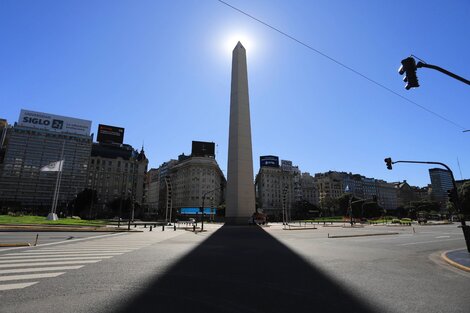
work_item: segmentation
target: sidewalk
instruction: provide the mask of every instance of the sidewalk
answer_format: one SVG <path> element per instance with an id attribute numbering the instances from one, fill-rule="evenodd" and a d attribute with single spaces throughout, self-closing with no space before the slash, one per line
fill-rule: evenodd
<path id="1" fill-rule="evenodd" d="M 58 225 L 36 224 L 0 224 L 0 232 L 16 232 L 14 231 L 23 232 L 35 232 L 39 231 L 54 232 L 67 232 L 71 231 L 78 232 L 122 232 L 127 231 L 127 227 L 125 228 L 118 228 L 114 226 L 92 226 L 70 225 Z"/>
<path id="2" fill-rule="evenodd" d="M 448 263 L 460 269 L 465 271 L 470 272 L 470 253 L 465 248 L 463 249 L 454 250 L 450 251 L 446 251 L 441 254 L 441 257 Z"/>

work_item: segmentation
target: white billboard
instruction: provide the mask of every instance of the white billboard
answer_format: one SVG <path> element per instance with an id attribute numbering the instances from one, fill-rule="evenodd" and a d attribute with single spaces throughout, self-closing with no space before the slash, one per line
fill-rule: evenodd
<path id="1" fill-rule="evenodd" d="M 47 130 L 62 133 L 70 133 L 84 135 L 89 136 L 92 122 L 91 121 L 68 117 L 39 112 L 32 111 L 21 109 L 18 125 L 23 126 Z"/>

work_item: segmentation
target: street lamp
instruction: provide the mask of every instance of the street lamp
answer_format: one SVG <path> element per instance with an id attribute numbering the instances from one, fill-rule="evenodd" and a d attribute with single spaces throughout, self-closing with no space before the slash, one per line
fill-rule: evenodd
<path id="1" fill-rule="evenodd" d="M 221 186 L 212 190 L 205 192 L 202 197 L 201 217 L 201 231 L 203 231 L 204 223 L 203 225 L 204 219 L 204 205 L 205 199 L 208 194 L 223 188 L 222 183 Z"/>
<path id="2" fill-rule="evenodd" d="M 289 186 L 285 185 L 283 191 L 283 207 L 282 211 L 283 215 L 283 225 L 288 225 L 287 209 L 286 202 L 288 187 Z"/>
<path id="3" fill-rule="evenodd" d="M 345 193 L 349 195 L 348 207 L 350 214 L 350 222 L 351 228 L 353 225 L 353 218 L 352 203 L 352 199 L 353 195 L 349 188 L 349 185 L 347 185 L 345 189 Z"/>

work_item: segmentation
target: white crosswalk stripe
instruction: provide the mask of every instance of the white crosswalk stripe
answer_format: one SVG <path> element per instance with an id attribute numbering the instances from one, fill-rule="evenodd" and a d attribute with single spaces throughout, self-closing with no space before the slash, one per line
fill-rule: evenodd
<path id="1" fill-rule="evenodd" d="M 8 290 L 21 289 L 31 286 L 38 283 L 39 282 L 30 282 L 26 283 L 22 283 L 6 284 L 0 284 L 0 291 Z"/>
<path id="2" fill-rule="evenodd" d="M 78 269 L 84 266 L 85 265 L 78 265 L 76 266 L 65 266 L 34 268 L 19 268 L 3 270 L 0 270 L 0 275 L 3 274 L 13 274 L 20 273 L 35 272 L 56 271 L 60 271 L 74 269 Z"/>
<path id="3" fill-rule="evenodd" d="M 54 272 L 52 273 L 33 274 L 15 275 L 0 276 L 0 282 L 5 281 L 24 280 L 41 278 L 56 277 L 66 273 L 64 272 Z"/>
<path id="4" fill-rule="evenodd" d="M 40 246 L 28 248 L 19 252 L 0 254 L 0 291 L 12 290 L 25 288 L 39 283 L 40 279 L 53 278 L 64 274 L 68 271 L 78 270 L 89 264 L 97 263 L 114 257 L 140 249 L 174 236 L 178 234 L 165 233 L 160 236 L 155 236 L 155 233 L 135 233 L 116 236 L 99 238 L 92 238 L 75 242 L 66 242 L 53 246 Z"/>
<path id="5" fill-rule="evenodd" d="M 78 264 L 87 264 L 100 262 L 102 260 L 75 260 L 73 261 L 52 262 L 47 262 L 27 263 L 16 263 L 4 264 L 0 264 L 0 268 L 24 267 L 37 266 L 59 265 Z"/>

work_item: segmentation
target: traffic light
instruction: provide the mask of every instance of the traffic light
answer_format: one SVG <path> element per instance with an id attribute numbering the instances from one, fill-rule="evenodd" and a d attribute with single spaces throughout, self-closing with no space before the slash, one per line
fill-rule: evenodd
<path id="1" fill-rule="evenodd" d="M 398 71 L 400 75 L 406 74 L 404 75 L 406 76 L 402 80 L 407 83 L 405 87 L 406 90 L 410 90 L 408 89 L 413 88 L 419 87 L 419 84 L 418 79 L 416 73 L 417 67 L 414 58 L 410 57 L 407 58 L 402 60 L 401 63 L 402 64 Z"/>
<path id="2" fill-rule="evenodd" d="M 387 169 L 392 170 L 392 159 L 390 158 L 385 158 L 384 160 L 386 164 L 387 168 Z"/>
<path id="3" fill-rule="evenodd" d="M 449 202 L 454 203 L 452 204 L 457 205 L 457 196 L 458 198 L 457 192 L 455 188 L 451 188 L 453 189 L 447 190 L 448 198 Z"/>

